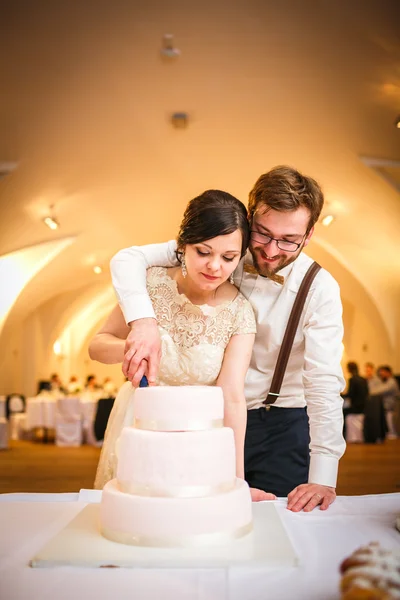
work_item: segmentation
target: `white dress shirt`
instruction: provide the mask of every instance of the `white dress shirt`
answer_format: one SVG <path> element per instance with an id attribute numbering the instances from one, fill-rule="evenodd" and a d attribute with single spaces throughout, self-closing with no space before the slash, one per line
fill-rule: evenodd
<path id="1" fill-rule="evenodd" d="M 300 320 L 279 397 L 273 406 L 288 408 L 306 406 L 310 423 L 311 453 L 309 482 L 336 487 L 338 462 L 344 451 L 342 399 L 340 393 L 345 386 L 341 366 L 343 329 L 342 320 L 342 308 L 338 284 L 326 270 L 320 269 L 312 284 Z M 240 263 L 234 274 L 235 283 L 252 304 L 257 322 L 257 332 L 250 366 L 246 377 L 245 390 L 248 409 L 259 408 L 267 396 L 291 309 L 303 278 L 313 260 L 303 253 L 292 263 L 279 272 L 285 279 L 283 285 L 255 274 L 244 272 L 245 261 L 251 263 L 251 256 L 249 252 Z M 175 240 L 167 243 L 128 248 L 117 253 L 111 261 L 111 270 L 114 287 L 127 323 L 144 317 L 155 317 L 152 305 L 146 289 L 146 269 L 152 266 L 173 266 L 177 265 Z"/>

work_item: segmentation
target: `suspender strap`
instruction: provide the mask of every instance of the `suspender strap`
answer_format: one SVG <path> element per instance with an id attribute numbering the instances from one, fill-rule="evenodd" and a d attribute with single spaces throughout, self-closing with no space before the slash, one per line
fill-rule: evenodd
<path id="1" fill-rule="evenodd" d="M 321 267 L 318 263 L 313 262 L 304 277 L 295 299 L 283 339 L 269 392 L 267 397 L 263 404 L 273 404 L 279 396 L 281 387 L 292 347 L 295 335 L 306 298 L 313 280 Z"/>

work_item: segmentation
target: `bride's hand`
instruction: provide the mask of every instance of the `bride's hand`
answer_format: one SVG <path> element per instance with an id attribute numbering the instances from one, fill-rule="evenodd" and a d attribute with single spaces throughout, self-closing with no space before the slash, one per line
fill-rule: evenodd
<path id="1" fill-rule="evenodd" d="M 138 387 L 143 375 L 146 375 L 149 385 L 154 385 L 157 377 L 161 355 L 161 342 L 158 328 L 156 320 L 152 318 L 144 318 L 130 323 L 131 329 L 125 343 L 125 354 L 122 366 L 122 371 L 134 387 Z"/>

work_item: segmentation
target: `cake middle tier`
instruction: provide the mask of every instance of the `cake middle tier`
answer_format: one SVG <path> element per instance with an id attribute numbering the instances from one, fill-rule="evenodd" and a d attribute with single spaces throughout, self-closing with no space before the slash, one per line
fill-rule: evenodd
<path id="1" fill-rule="evenodd" d="M 145 496 L 199 497 L 217 494 L 233 489 L 236 475 L 234 438 L 232 429 L 226 427 L 212 430 L 180 432 L 163 432 L 149 431 L 126 427 L 122 431 L 117 450 L 118 457 L 117 478 L 120 489 L 126 493 Z"/>

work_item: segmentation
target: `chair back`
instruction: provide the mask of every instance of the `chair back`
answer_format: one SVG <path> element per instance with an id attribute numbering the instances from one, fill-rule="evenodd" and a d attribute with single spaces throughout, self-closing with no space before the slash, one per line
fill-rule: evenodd
<path id="1" fill-rule="evenodd" d="M 56 418 L 60 419 L 61 418 L 63 422 L 73 422 L 81 420 L 81 405 L 79 397 L 63 397 L 57 399 L 56 412 Z"/>
<path id="2" fill-rule="evenodd" d="M 7 396 L 6 403 L 6 417 L 8 420 L 11 414 L 25 412 L 25 397 L 20 394 L 11 394 Z"/>
<path id="3" fill-rule="evenodd" d="M 108 398 L 103 398 L 99 399 L 97 405 L 97 409 L 94 424 L 94 432 L 95 436 L 98 441 L 103 440 L 105 433 L 109 417 L 114 404 L 115 398 L 112 397 Z"/>

